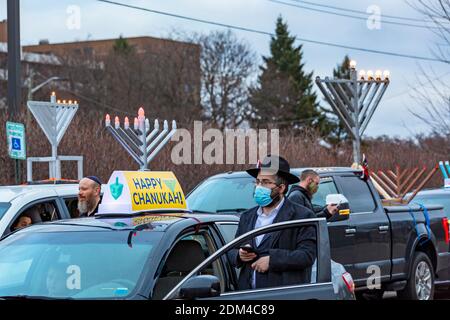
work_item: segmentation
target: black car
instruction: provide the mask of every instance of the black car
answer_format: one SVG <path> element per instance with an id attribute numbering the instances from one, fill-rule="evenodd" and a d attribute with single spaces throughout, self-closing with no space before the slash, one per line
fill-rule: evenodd
<path id="1" fill-rule="evenodd" d="M 12 233 L 0 241 L 0 299 L 199 299 L 203 298 L 224 299 L 354 299 L 352 277 L 347 273 L 343 275 L 345 284 L 337 289 L 332 282 L 332 273 L 327 226 L 324 219 L 299 220 L 279 223 L 255 230 L 233 240 L 239 219 L 232 215 L 198 215 L 175 212 L 162 214 L 153 212 L 79 219 L 64 220 L 34 225 Z M 258 235 L 302 226 L 314 226 L 318 240 L 315 278 L 309 283 L 290 286 L 241 291 L 237 290 L 237 271 L 230 263 L 228 252 Z"/>
<path id="2" fill-rule="evenodd" d="M 385 291 L 397 291 L 398 295 L 406 299 L 428 300 L 433 298 L 435 285 L 446 286 L 450 284 L 450 264 L 448 220 L 440 205 L 384 206 L 377 191 L 371 181 L 362 175 L 362 171 L 343 167 L 312 168 L 320 174 L 320 187 L 312 200 L 314 206 L 324 207 L 327 195 L 334 194 L 342 194 L 348 201 L 350 212 L 344 220 L 328 221 L 331 249 L 331 256 L 334 261 L 341 263 L 354 278 L 357 293 L 369 293 L 381 297 Z M 254 179 L 244 171 L 218 174 L 208 178 L 198 185 L 187 197 L 189 209 L 197 213 L 203 212 L 236 215 L 257 205 L 253 199 Z M 290 171 L 298 176 L 305 168 L 297 168 Z"/>

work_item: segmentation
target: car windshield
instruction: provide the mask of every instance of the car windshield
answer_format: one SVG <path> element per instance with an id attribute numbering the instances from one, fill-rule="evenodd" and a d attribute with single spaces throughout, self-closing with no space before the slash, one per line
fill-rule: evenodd
<path id="1" fill-rule="evenodd" d="M 132 245 L 128 245 L 129 230 L 118 231 L 42 232 L 19 232 L 3 240 L 0 246 L 0 296 L 33 296 L 53 298 L 68 298 L 79 299 L 102 298 L 124 298 L 132 293 L 144 269 L 146 263 L 152 255 L 153 248 L 158 245 L 163 233 L 152 231 L 145 231 L 137 232 L 133 238 Z"/>
<path id="2" fill-rule="evenodd" d="M 210 212 L 214 213 L 229 212 L 234 213 L 249 209 L 257 205 L 253 198 L 254 186 L 254 178 L 250 177 L 243 177 L 239 178 L 216 178 L 207 180 L 201 184 L 187 196 L 187 202 L 190 209 L 194 211 Z M 320 184 L 319 191 L 314 195 L 313 200 L 314 205 L 319 206 L 324 206 L 326 195 L 333 193 L 338 193 L 333 180 L 329 177 L 325 177 L 320 179 Z"/>
<path id="3" fill-rule="evenodd" d="M 6 202 L 0 202 L 0 219 L 2 218 L 7 211 L 11 205 L 10 203 Z"/>
<path id="4" fill-rule="evenodd" d="M 254 179 L 251 177 L 239 178 L 216 178 L 205 181 L 190 193 L 187 198 L 188 208 L 194 211 L 219 212 L 237 212 L 254 207 L 256 204 L 253 199 L 254 185 Z"/>

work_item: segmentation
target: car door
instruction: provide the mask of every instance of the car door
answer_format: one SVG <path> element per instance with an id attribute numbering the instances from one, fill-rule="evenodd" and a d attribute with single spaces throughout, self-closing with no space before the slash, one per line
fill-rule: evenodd
<path id="1" fill-rule="evenodd" d="M 331 258 L 335 261 L 342 264 L 347 271 L 351 273 L 355 261 L 351 252 L 353 252 L 355 244 L 355 235 L 352 231 L 355 227 L 348 220 L 328 222 L 328 226 L 331 250 Z M 330 194 L 336 194 L 340 193 L 336 185 L 334 178 L 330 176 L 321 176 L 319 188 L 317 192 L 312 199 L 312 203 L 315 208 L 319 207 L 323 208 L 326 204 L 326 196 Z"/>
<path id="2" fill-rule="evenodd" d="M 326 223 L 324 219 L 309 219 L 307 220 L 297 220 L 282 222 L 253 230 L 237 238 L 224 246 L 200 264 L 163 298 L 166 299 L 177 299 L 183 286 L 201 275 L 204 269 L 216 261 L 226 261 L 227 264 L 231 264 L 229 255 L 231 251 L 255 237 L 259 235 L 267 234 L 273 232 L 279 232 L 291 228 L 297 228 L 313 226 L 316 230 L 317 242 L 317 258 L 316 262 L 317 270 L 317 277 L 310 283 L 300 283 L 287 286 L 245 290 L 221 290 L 217 296 L 205 297 L 198 298 L 225 300 L 259 300 L 292 299 L 298 300 L 309 299 L 335 299 L 334 289 L 331 280 L 331 261 L 330 257 L 328 231 Z"/>
<path id="3" fill-rule="evenodd" d="M 161 299 L 190 272 L 200 263 L 224 245 L 223 240 L 219 239 L 219 235 L 210 225 L 205 225 L 197 230 L 182 231 L 172 245 L 166 257 L 161 263 L 160 271 L 157 278 L 151 295 L 153 299 L 157 300 Z M 218 260 L 210 264 L 202 270 L 202 274 L 212 274 L 216 275 L 220 278 L 221 286 L 225 288 L 229 285 L 228 279 L 232 276 L 225 275 L 226 271 L 222 262 Z"/>
<path id="4" fill-rule="evenodd" d="M 357 175 L 351 173 L 336 177 L 342 194 L 348 199 L 351 212 L 348 222 L 350 231 L 354 232 L 355 246 L 351 251 L 344 253 L 346 257 L 353 257 L 353 266 L 346 270 L 351 273 L 357 286 L 363 286 L 367 284 L 367 278 L 373 274 L 381 276 L 381 280 L 385 279 L 389 279 L 391 270 L 391 239 L 389 227 L 390 225 L 389 220 L 382 207 L 377 204 L 374 194 L 376 190 L 372 190 L 369 184 Z"/>

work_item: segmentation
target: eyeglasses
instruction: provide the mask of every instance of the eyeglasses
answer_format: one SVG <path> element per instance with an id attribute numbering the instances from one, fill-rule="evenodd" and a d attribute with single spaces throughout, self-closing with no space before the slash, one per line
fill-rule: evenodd
<path id="1" fill-rule="evenodd" d="M 254 182 L 254 183 L 256 186 L 259 185 L 266 186 L 273 185 L 277 185 L 276 182 L 269 180 L 265 179 L 261 180 L 257 179 Z"/>

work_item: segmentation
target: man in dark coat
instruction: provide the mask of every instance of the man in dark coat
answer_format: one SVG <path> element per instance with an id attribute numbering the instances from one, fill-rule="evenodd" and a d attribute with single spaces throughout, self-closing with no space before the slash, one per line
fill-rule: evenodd
<path id="1" fill-rule="evenodd" d="M 325 207 L 317 206 L 312 204 L 312 197 L 318 190 L 320 182 L 320 178 L 316 171 L 309 169 L 305 169 L 307 170 L 302 171 L 300 178 L 300 183 L 291 187 L 287 197 L 291 202 L 304 206 L 314 211 L 317 217 L 324 217 L 327 219 L 331 218 L 333 214 L 334 214 L 338 211 L 338 207 L 334 204 L 330 204 Z"/>
<path id="2" fill-rule="evenodd" d="M 317 250 L 316 229 L 312 227 L 291 228 L 259 236 L 251 240 L 247 245 L 252 247 L 257 253 L 247 251 L 242 248 L 233 252 L 232 257 L 235 266 L 241 269 L 238 282 L 238 289 L 240 290 L 302 284 L 311 282 L 311 268 L 316 258 Z M 305 207 L 293 203 L 284 198 L 289 184 L 296 183 L 300 180 L 294 175 L 290 174 L 290 168 L 288 162 L 281 157 L 268 155 L 258 168 L 246 170 L 249 174 L 256 178 L 254 196 L 258 206 L 242 213 L 236 237 L 254 229 L 279 222 L 302 219 L 315 218 L 314 212 Z"/>

